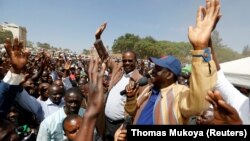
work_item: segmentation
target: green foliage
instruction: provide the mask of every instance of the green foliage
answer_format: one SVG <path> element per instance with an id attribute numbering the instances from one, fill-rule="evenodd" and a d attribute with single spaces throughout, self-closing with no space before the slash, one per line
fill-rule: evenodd
<path id="1" fill-rule="evenodd" d="M 34 48 L 34 43 L 30 41 L 27 41 L 26 47 L 30 48 Z"/>
<path id="2" fill-rule="evenodd" d="M 234 51 L 226 45 L 222 43 L 222 39 L 220 38 L 219 33 L 218 31 L 214 31 L 212 34 L 212 41 L 216 56 L 219 62 L 221 63 L 234 60 L 237 59 L 244 57 L 238 53 L 239 52 Z"/>
<path id="3" fill-rule="evenodd" d="M 245 57 L 249 57 L 250 55 L 250 49 L 249 45 L 247 45 L 243 48 L 242 55 Z"/>
<path id="4" fill-rule="evenodd" d="M 144 39 L 146 40 L 141 40 L 137 42 L 134 46 L 134 49 L 133 49 L 137 54 L 138 58 L 146 59 L 147 58 L 150 56 L 158 56 L 160 52 L 159 51 L 155 41 L 151 40 Z"/>
<path id="5" fill-rule="evenodd" d="M 173 55 L 177 57 L 183 62 L 185 63 L 190 61 L 190 53 L 191 47 L 190 43 L 182 42 L 159 41 L 158 41 L 153 38 L 154 37 L 148 36 L 144 38 L 141 38 L 132 34 L 127 33 L 127 34 L 116 39 L 112 48 L 113 53 L 121 53 L 127 50 L 132 50 L 136 52 L 139 59 L 146 59 L 151 56 L 155 57 L 159 57 L 167 55 Z"/>
<path id="6" fill-rule="evenodd" d="M 192 47 L 190 43 L 188 42 L 174 42 L 163 40 L 165 41 L 158 41 L 153 38 L 154 37 L 149 36 L 142 38 L 133 34 L 126 33 L 124 36 L 121 36 L 116 39 L 112 47 L 112 52 L 115 53 L 121 53 L 127 50 L 132 50 L 136 52 L 138 57 L 138 58 L 145 59 L 151 56 L 157 57 L 161 57 L 167 55 L 173 55 L 181 60 L 182 63 L 190 63 L 191 61 L 191 53 Z M 217 58 L 220 63 L 237 59 L 250 55 L 250 47 L 246 46 L 243 51 L 242 55 L 223 44 L 222 39 L 220 36 L 218 31 L 214 31 L 212 34 L 212 39 L 213 45 Z"/>
<path id="7" fill-rule="evenodd" d="M 132 34 L 126 33 L 128 34 L 126 34 L 123 36 L 122 36 L 115 40 L 113 45 L 112 48 L 113 53 L 121 53 L 127 50 L 133 50 L 134 48 L 135 43 L 137 43 L 140 39 L 140 37 L 138 36 L 136 36 Z"/>
<path id="8" fill-rule="evenodd" d="M 37 42 L 37 46 L 45 49 L 50 49 L 51 48 L 50 44 L 46 43 L 43 43 Z"/>
<path id="9" fill-rule="evenodd" d="M 88 55 L 90 54 L 90 51 L 87 49 L 83 49 L 83 54 Z"/>
<path id="10" fill-rule="evenodd" d="M 11 31 L 6 30 L 4 31 L 0 31 L 0 44 L 4 44 L 6 39 L 7 38 L 11 38 L 9 39 L 13 40 L 13 35 Z"/>

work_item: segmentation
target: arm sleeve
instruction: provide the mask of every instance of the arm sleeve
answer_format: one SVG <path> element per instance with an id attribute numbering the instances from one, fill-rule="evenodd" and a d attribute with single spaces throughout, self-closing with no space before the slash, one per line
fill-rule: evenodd
<path id="1" fill-rule="evenodd" d="M 204 61 L 203 57 L 193 57 L 192 59 L 192 69 L 190 79 L 190 87 L 188 91 L 183 91 L 185 92 L 180 94 L 180 99 L 179 103 L 180 109 L 182 115 L 187 118 L 194 115 L 199 115 L 205 110 L 209 108 L 209 104 L 205 99 L 206 96 L 208 91 L 214 89 L 217 77 L 217 72 L 215 64 L 213 60 L 205 61 Z M 192 53 L 193 56 L 196 55 L 202 55 L 204 54 L 204 50 L 193 50 Z"/>
<path id="2" fill-rule="evenodd" d="M 37 118 L 39 123 L 44 119 L 44 114 L 41 106 L 39 102 L 33 97 L 29 95 L 25 89 L 23 89 L 23 90 L 20 94 L 16 96 L 16 100 L 20 106 L 36 115 Z"/>
<path id="3" fill-rule="evenodd" d="M 21 92 L 23 88 L 20 86 L 19 85 L 20 83 L 23 79 L 24 78 L 23 75 L 15 74 L 8 71 L 8 72 L 5 76 L 2 82 L 0 82 L 0 117 L 5 117 L 7 112 L 11 106 L 16 96 Z"/>
<path id="4" fill-rule="evenodd" d="M 219 90 L 221 94 L 225 101 L 234 107 L 238 112 L 243 122 L 243 124 L 250 124 L 250 107 L 249 98 L 244 95 L 231 84 L 226 78 L 222 70 L 221 70 L 217 72 L 218 78 L 215 89 Z"/>
<path id="5" fill-rule="evenodd" d="M 50 136 L 49 135 L 48 128 L 45 121 L 44 121 L 42 122 L 41 122 L 38 133 L 37 138 L 37 140 L 35 141 L 50 141 Z"/>

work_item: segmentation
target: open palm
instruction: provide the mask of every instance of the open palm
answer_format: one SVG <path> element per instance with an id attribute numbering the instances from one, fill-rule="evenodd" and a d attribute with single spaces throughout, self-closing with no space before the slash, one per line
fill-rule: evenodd
<path id="1" fill-rule="evenodd" d="M 20 43 L 16 37 L 14 40 L 13 46 L 9 38 L 7 38 L 5 42 L 5 45 L 4 46 L 8 55 L 10 58 L 10 62 L 14 70 L 19 71 L 21 71 L 27 63 L 28 62 L 28 58 L 30 54 L 28 51 L 24 50 L 23 43 L 21 40 Z"/>

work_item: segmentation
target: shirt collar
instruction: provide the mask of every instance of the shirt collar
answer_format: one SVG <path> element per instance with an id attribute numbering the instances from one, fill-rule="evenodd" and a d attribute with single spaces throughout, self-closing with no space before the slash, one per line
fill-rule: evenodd
<path id="1" fill-rule="evenodd" d="M 123 75 L 124 77 L 129 78 L 133 75 L 131 74 L 135 71 L 131 71 L 131 72 L 127 74 L 125 72 Z"/>

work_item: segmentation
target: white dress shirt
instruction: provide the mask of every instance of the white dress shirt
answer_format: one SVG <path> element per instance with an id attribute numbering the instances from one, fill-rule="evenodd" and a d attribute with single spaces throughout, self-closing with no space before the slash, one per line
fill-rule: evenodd
<path id="1" fill-rule="evenodd" d="M 214 88 L 218 90 L 222 93 L 221 94 L 225 101 L 235 108 L 239 114 L 239 115 L 242 120 L 243 124 L 250 124 L 250 108 L 249 97 L 248 97 L 243 94 L 232 85 L 226 78 L 223 72 L 221 70 L 217 72 L 218 77 L 217 80 L 216 88 Z"/>
<path id="2" fill-rule="evenodd" d="M 126 95 L 120 95 L 120 92 L 125 89 L 126 86 L 129 82 L 131 73 L 127 74 L 123 74 L 122 78 L 118 81 L 116 85 L 111 89 L 108 95 L 108 96 L 105 109 L 105 115 L 109 118 L 113 120 L 119 120 L 124 119 L 125 114 L 124 116 L 125 111 L 124 108 L 126 100 Z"/>
<path id="3" fill-rule="evenodd" d="M 61 103 L 58 105 L 53 103 L 50 99 L 49 97 L 46 101 L 40 101 L 40 103 L 42 107 L 42 109 L 44 113 L 44 118 L 48 117 L 48 116 L 62 108 L 64 105 L 64 100 L 62 97 Z"/>

